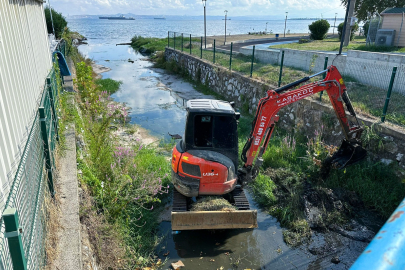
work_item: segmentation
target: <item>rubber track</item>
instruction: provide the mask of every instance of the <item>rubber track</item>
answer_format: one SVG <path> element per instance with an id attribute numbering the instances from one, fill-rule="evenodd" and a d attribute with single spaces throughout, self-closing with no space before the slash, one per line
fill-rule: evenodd
<path id="1" fill-rule="evenodd" d="M 186 212 L 187 210 L 187 198 L 183 195 L 180 193 L 174 188 L 173 193 L 173 204 L 172 211 L 175 212 Z"/>
<path id="2" fill-rule="evenodd" d="M 239 187 L 237 187 L 231 193 L 233 197 L 235 202 L 235 206 L 240 210 L 250 210 L 250 206 L 243 189 Z"/>

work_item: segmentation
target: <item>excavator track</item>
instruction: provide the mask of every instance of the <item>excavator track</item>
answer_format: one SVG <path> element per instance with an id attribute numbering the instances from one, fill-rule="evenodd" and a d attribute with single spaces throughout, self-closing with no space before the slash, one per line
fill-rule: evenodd
<path id="1" fill-rule="evenodd" d="M 240 187 L 236 187 L 231 193 L 232 196 L 235 202 L 235 206 L 240 210 L 250 210 L 250 206 L 243 189 Z"/>
<path id="2" fill-rule="evenodd" d="M 173 193 L 173 202 L 172 211 L 175 212 L 186 212 L 187 210 L 187 197 L 186 197 L 180 193 L 174 188 Z"/>

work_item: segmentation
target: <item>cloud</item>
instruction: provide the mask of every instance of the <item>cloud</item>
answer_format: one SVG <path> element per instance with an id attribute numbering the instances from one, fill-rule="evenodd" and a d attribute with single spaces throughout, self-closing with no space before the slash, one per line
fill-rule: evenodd
<path id="1" fill-rule="evenodd" d="M 64 14 L 79 15 L 117 14 L 118 13 L 131 13 L 141 15 L 202 15 L 202 0 L 84 0 L 52 0 L 53 7 Z M 234 16 L 271 16 L 276 18 L 280 18 L 284 16 L 284 12 L 289 11 L 289 16 L 304 17 L 319 17 L 322 15 L 332 17 L 336 11 L 339 17 L 344 17 L 344 10 L 339 1 L 333 0 L 247 0 L 207 0 L 207 15 L 222 16 L 225 9 L 229 11 L 229 15 Z"/>

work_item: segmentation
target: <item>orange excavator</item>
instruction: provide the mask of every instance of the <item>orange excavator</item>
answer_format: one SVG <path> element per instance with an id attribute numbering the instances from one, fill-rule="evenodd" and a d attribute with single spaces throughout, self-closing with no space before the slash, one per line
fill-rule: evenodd
<path id="1" fill-rule="evenodd" d="M 328 161 L 336 167 L 341 169 L 362 159 L 366 156 L 366 150 L 362 147 L 361 136 L 363 129 L 360 125 L 348 96 L 344 82 L 336 66 L 330 66 L 328 69 L 304 78 L 277 89 L 267 91 L 267 96 L 260 100 L 257 109 L 252 125 L 251 132 L 241 154 L 241 159 L 244 163 L 242 167 L 238 169 L 238 140 L 237 125 L 240 114 L 235 111 L 233 102 L 205 99 L 188 100 L 187 105 L 187 115 L 184 139 L 180 140 L 172 150 L 172 179 L 175 189 L 173 195 L 172 224 L 172 230 L 222 229 L 241 228 L 257 228 L 257 210 L 251 210 L 243 188 L 245 184 L 255 179 L 263 162 L 263 156 L 269 143 L 272 133 L 279 118 L 277 114 L 281 108 L 322 91 L 326 91 L 342 127 L 345 137 L 340 147 Z M 239 210 L 233 211 L 190 211 L 190 207 L 193 197 L 209 196 L 222 196 Z M 308 81 L 313 77 L 327 73 L 325 79 L 304 85 L 297 89 L 291 90 L 297 86 Z M 343 103 L 347 110 L 354 118 L 356 123 L 349 122 Z"/>

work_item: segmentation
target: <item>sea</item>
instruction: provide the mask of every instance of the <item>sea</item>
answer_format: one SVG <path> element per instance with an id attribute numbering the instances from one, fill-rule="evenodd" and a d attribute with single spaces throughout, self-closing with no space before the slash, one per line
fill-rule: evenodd
<path id="1" fill-rule="evenodd" d="M 67 18 L 68 22 L 68 27 L 73 31 L 77 31 L 89 39 L 93 40 L 97 43 L 110 43 L 129 42 L 133 36 L 138 35 L 146 37 L 153 37 L 162 38 L 167 37 L 169 31 L 187 34 L 187 35 L 200 36 L 204 36 L 204 21 L 200 19 L 187 19 L 180 17 L 172 17 L 162 20 L 157 20 L 152 18 L 148 19 L 124 20 L 107 20 L 92 18 Z M 247 34 L 250 32 L 261 32 L 266 31 L 266 26 L 268 32 L 284 34 L 285 20 L 245 20 L 240 19 L 227 21 L 227 35 L 242 34 Z M 295 33 L 309 33 L 308 25 L 316 20 L 296 20 L 292 19 L 287 21 L 286 26 L 286 32 Z M 225 24 L 223 19 L 207 19 L 207 36 L 221 36 L 225 34 Z M 331 26 L 334 26 L 334 20 L 328 20 Z M 339 18 L 336 22 L 336 26 L 343 21 Z M 331 27 L 328 32 L 332 33 L 334 27 Z"/>

